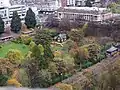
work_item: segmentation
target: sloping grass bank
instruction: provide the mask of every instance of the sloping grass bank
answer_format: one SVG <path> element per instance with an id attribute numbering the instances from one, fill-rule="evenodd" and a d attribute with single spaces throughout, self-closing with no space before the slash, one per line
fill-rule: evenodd
<path id="1" fill-rule="evenodd" d="M 24 44 L 19 44 L 12 42 L 4 44 L 0 44 L 0 57 L 3 57 L 4 58 L 7 53 L 10 49 L 17 49 L 21 51 L 24 57 L 26 55 L 29 50 L 28 46 Z"/>

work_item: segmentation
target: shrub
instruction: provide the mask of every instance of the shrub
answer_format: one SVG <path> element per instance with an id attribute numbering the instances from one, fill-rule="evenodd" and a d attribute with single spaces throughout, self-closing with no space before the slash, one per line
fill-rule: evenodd
<path id="1" fill-rule="evenodd" d="M 63 90 L 73 90 L 73 87 L 71 85 L 60 83 L 59 82 L 56 86 L 58 89 Z"/>
<path id="2" fill-rule="evenodd" d="M 54 54 L 55 57 L 61 57 L 62 56 L 62 52 L 58 51 L 55 51 Z"/>
<path id="3" fill-rule="evenodd" d="M 24 69 L 20 69 L 20 75 L 19 79 L 20 77 L 20 83 L 23 85 L 21 86 L 28 87 L 29 85 L 29 79 L 27 74 L 25 70 Z"/>
<path id="4" fill-rule="evenodd" d="M 22 61 L 24 57 L 23 57 L 21 52 L 19 50 L 15 49 L 11 49 L 7 52 L 6 57 L 14 63 L 18 64 L 22 63 Z"/>
<path id="5" fill-rule="evenodd" d="M 0 75 L 0 86 L 5 86 L 7 81 L 9 77 L 6 75 Z"/>
<path id="6" fill-rule="evenodd" d="M 21 37 L 19 37 L 14 40 L 11 41 L 18 44 L 19 44 L 23 43 Z"/>
<path id="7" fill-rule="evenodd" d="M 15 79 L 11 79 L 7 81 L 8 86 L 9 85 L 12 85 L 17 87 L 21 87 L 22 85 Z"/>
<path id="8" fill-rule="evenodd" d="M 35 42 L 31 41 L 29 45 L 29 47 L 32 51 L 32 48 L 36 45 Z"/>
<path id="9" fill-rule="evenodd" d="M 32 38 L 30 36 L 26 35 L 21 35 L 20 38 L 21 38 L 23 43 L 27 45 L 29 45 L 32 40 Z"/>

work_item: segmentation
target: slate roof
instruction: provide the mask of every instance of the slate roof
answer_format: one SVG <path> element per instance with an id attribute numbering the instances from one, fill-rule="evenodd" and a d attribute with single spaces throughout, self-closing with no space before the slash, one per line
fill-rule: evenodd
<path id="1" fill-rule="evenodd" d="M 120 49 L 120 44 L 115 47 L 119 49 Z"/>
<path id="2" fill-rule="evenodd" d="M 112 52 L 117 50 L 119 48 L 117 48 L 113 46 L 111 48 L 106 51 L 108 52 Z"/>

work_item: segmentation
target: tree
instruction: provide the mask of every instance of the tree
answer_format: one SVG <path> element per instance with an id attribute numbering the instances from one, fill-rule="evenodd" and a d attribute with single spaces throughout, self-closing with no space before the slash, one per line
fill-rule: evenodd
<path id="1" fill-rule="evenodd" d="M 54 78 L 54 75 L 56 75 L 62 78 L 61 76 L 64 76 L 66 74 L 70 74 L 75 73 L 74 64 L 74 62 L 70 63 L 72 62 L 68 59 L 66 60 L 67 59 L 58 58 L 54 58 L 53 63 L 52 61 L 49 65 L 48 71 L 49 70 L 52 74 Z"/>
<path id="2" fill-rule="evenodd" d="M 112 33 L 112 37 L 115 42 L 120 42 L 120 31 L 116 31 Z"/>
<path id="3" fill-rule="evenodd" d="M 50 47 L 52 47 L 50 45 L 52 40 L 52 36 L 51 38 L 50 33 L 44 30 L 41 30 L 37 31 L 37 32 L 34 40 L 37 45 L 41 44 L 43 46 L 44 50 L 44 57 L 46 61 L 46 62 L 51 60 L 55 57 L 54 56 Z"/>
<path id="4" fill-rule="evenodd" d="M 95 87 L 95 90 L 119 90 L 120 84 L 120 66 L 119 68 L 118 64 L 116 65 L 117 64 L 114 65 L 111 66 L 111 64 L 108 68 L 108 71 L 107 72 L 103 72 L 99 79 L 97 83 L 94 83 L 96 84 L 92 87 Z"/>
<path id="5" fill-rule="evenodd" d="M 40 69 L 44 69 L 48 68 L 48 66 L 49 62 L 50 62 L 48 58 L 50 56 L 46 57 L 45 57 L 44 53 L 45 54 L 44 50 L 45 50 L 41 44 L 37 45 L 36 45 L 32 48 L 31 53 L 32 51 L 31 58 L 34 57 L 36 61 L 37 61 L 39 65 L 39 69 L 42 70 Z"/>
<path id="6" fill-rule="evenodd" d="M 59 26 L 59 30 L 62 31 L 66 32 L 71 30 L 70 21 L 66 18 L 64 18 L 60 21 Z"/>
<path id="7" fill-rule="evenodd" d="M 81 30 L 76 29 L 72 29 L 70 33 L 69 34 L 70 39 L 77 43 L 78 45 L 81 41 L 82 43 L 82 41 L 84 37 L 84 32 Z"/>
<path id="8" fill-rule="evenodd" d="M 75 47 L 71 49 L 70 52 L 71 54 L 74 58 L 74 62 L 78 68 L 79 66 L 81 70 L 82 67 L 82 64 L 89 59 L 89 53 L 87 49 L 88 48 L 82 47 L 79 48 L 76 44 L 76 46 L 73 46 Z"/>
<path id="9" fill-rule="evenodd" d="M 37 30 L 36 33 L 34 41 L 37 45 L 42 44 L 40 45 L 44 45 L 43 46 L 48 44 L 49 46 L 51 44 L 52 38 L 50 34 L 50 33 L 45 30 Z"/>
<path id="10" fill-rule="evenodd" d="M 28 61 L 27 59 L 26 69 L 25 69 L 28 75 L 28 77 L 30 81 L 30 85 L 32 88 L 36 88 L 39 87 L 40 82 L 41 84 L 39 76 L 40 75 L 39 72 L 39 67 L 38 63 L 39 64 L 37 59 L 36 61 L 36 59 L 32 57 L 31 59 L 30 57 Z"/>
<path id="11" fill-rule="evenodd" d="M 82 28 L 76 29 L 72 29 L 69 34 L 70 39 L 77 43 L 77 44 L 82 43 L 83 40 L 85 35 L 85 31 L 88 26 L 87 24 L 84 24 Z"/>
<path id="12" fill-rule="evenodd" d="M 0 34 L 4 33 L 4 22 L 0 16 Z"/>
<path id="13" fill-rule="evenodd" d="M 9 85 L 13 85 L 18 88 L 23 86 L 15 79 L 11 79 L 7 81 L 8 86 Z"/>
<path id="14" fill-rule="evenodd" d="M 28 29 L 31 28 L 35 28 L 36 24 L 36 19 L 35 14 L 30 7 L 29 10 L 27 12 L 25 19 L 25 23 Z"/>
<path id="15" fill-rule="evenodd" d="M 88 50 L 89 56 L 89 60 L 94 63 L 98 60 L 98 56 L 100 52 L 100 48 L 101 48 L 99 44 L 92 43 L 94 44 L 83 45 L 82 48 L 86 48 Z"/>
<path id="16" fill-rule="evenodd" d="M 38 88 L 36 87 L 44 88 L 49 87 L 51 84 L 51 76 L 49 72 L 50 71 L 44 70 L 46 69 L 41 69 L 40 71 L 39 66 L 39 61 L 34 58 L 30 58 L 28 62 L 26 70 L 30 81 L 30 86 L 33 88 Z"/>
<path id="17" fill-rule="evenodd" d="M 19 50 L 15 49 L 11 49 L 7 52 L 6 57 L 7 58 L 10 60 L 12 60 L 10 61 L 17 64 L 21 64 L 23 59 L 23 55 L 22 54 Z"/>
<path id="18" fill-rule="evenodd" d="M 46 20 L 45 26 L 49 28 L 58 27 L 59 25 L 59 23 L 58 18 L 57 20 L 53 14 L 51 14 L 51 16 L 50 14 Z"/>
<path id="19" fill-rule="evenodd" d="M 13 71 L 14 71 L 14 67 L 16 67 L 16 63 L 15 65 L 12 61 L 11 63 L 11 60 L 7 59 L 4 58 L 3 60 L 1 57 L 0 62 L 0 86 L 5 86 L 7 81 L 10 77 L 11 76 Z"/>
<path id="20" fill-rule="evenodd" d="M 21 25 L 21 20 L 16 10 L 14 13 L 13 11 L 13 16 L 11 22 L 11 31 L 16 32 L 14 33 L 18 33 L 21 29 L 22 23 Z"/>
<path id="21" fill-rule="evenodd" d="M 85 6 L 88 7 L 92 7 L 92 5 L 91 0 L 87 0 Z"/>
<path id="22" fill-rule="evenodd" d="M 120 13 L 120 12 L 119 8 L 116 7 L 120 7 L 118 6 L 120 5 L 114 2 L 113 2 L 108 5 L 108 9 L 109 7 L 110 9 L 113 13 Z"/>

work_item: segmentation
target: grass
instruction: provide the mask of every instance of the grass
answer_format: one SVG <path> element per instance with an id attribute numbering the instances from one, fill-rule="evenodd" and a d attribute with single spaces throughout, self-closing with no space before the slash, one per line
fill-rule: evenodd
<path id="1" fill-rule="evenodd" d="M 11 42 L 6 44 L 1 44 L 0 46 L 2 46 L 2 48 L 0 48 L 0 57 L 3 57 L 3 59 L 9 50 L 10 49 L 15 49 L 20 50 L 23 56 L 25 56 L 29 50 L 28 46 L 27 46 L 23 44 L 19 44 Z"/>

